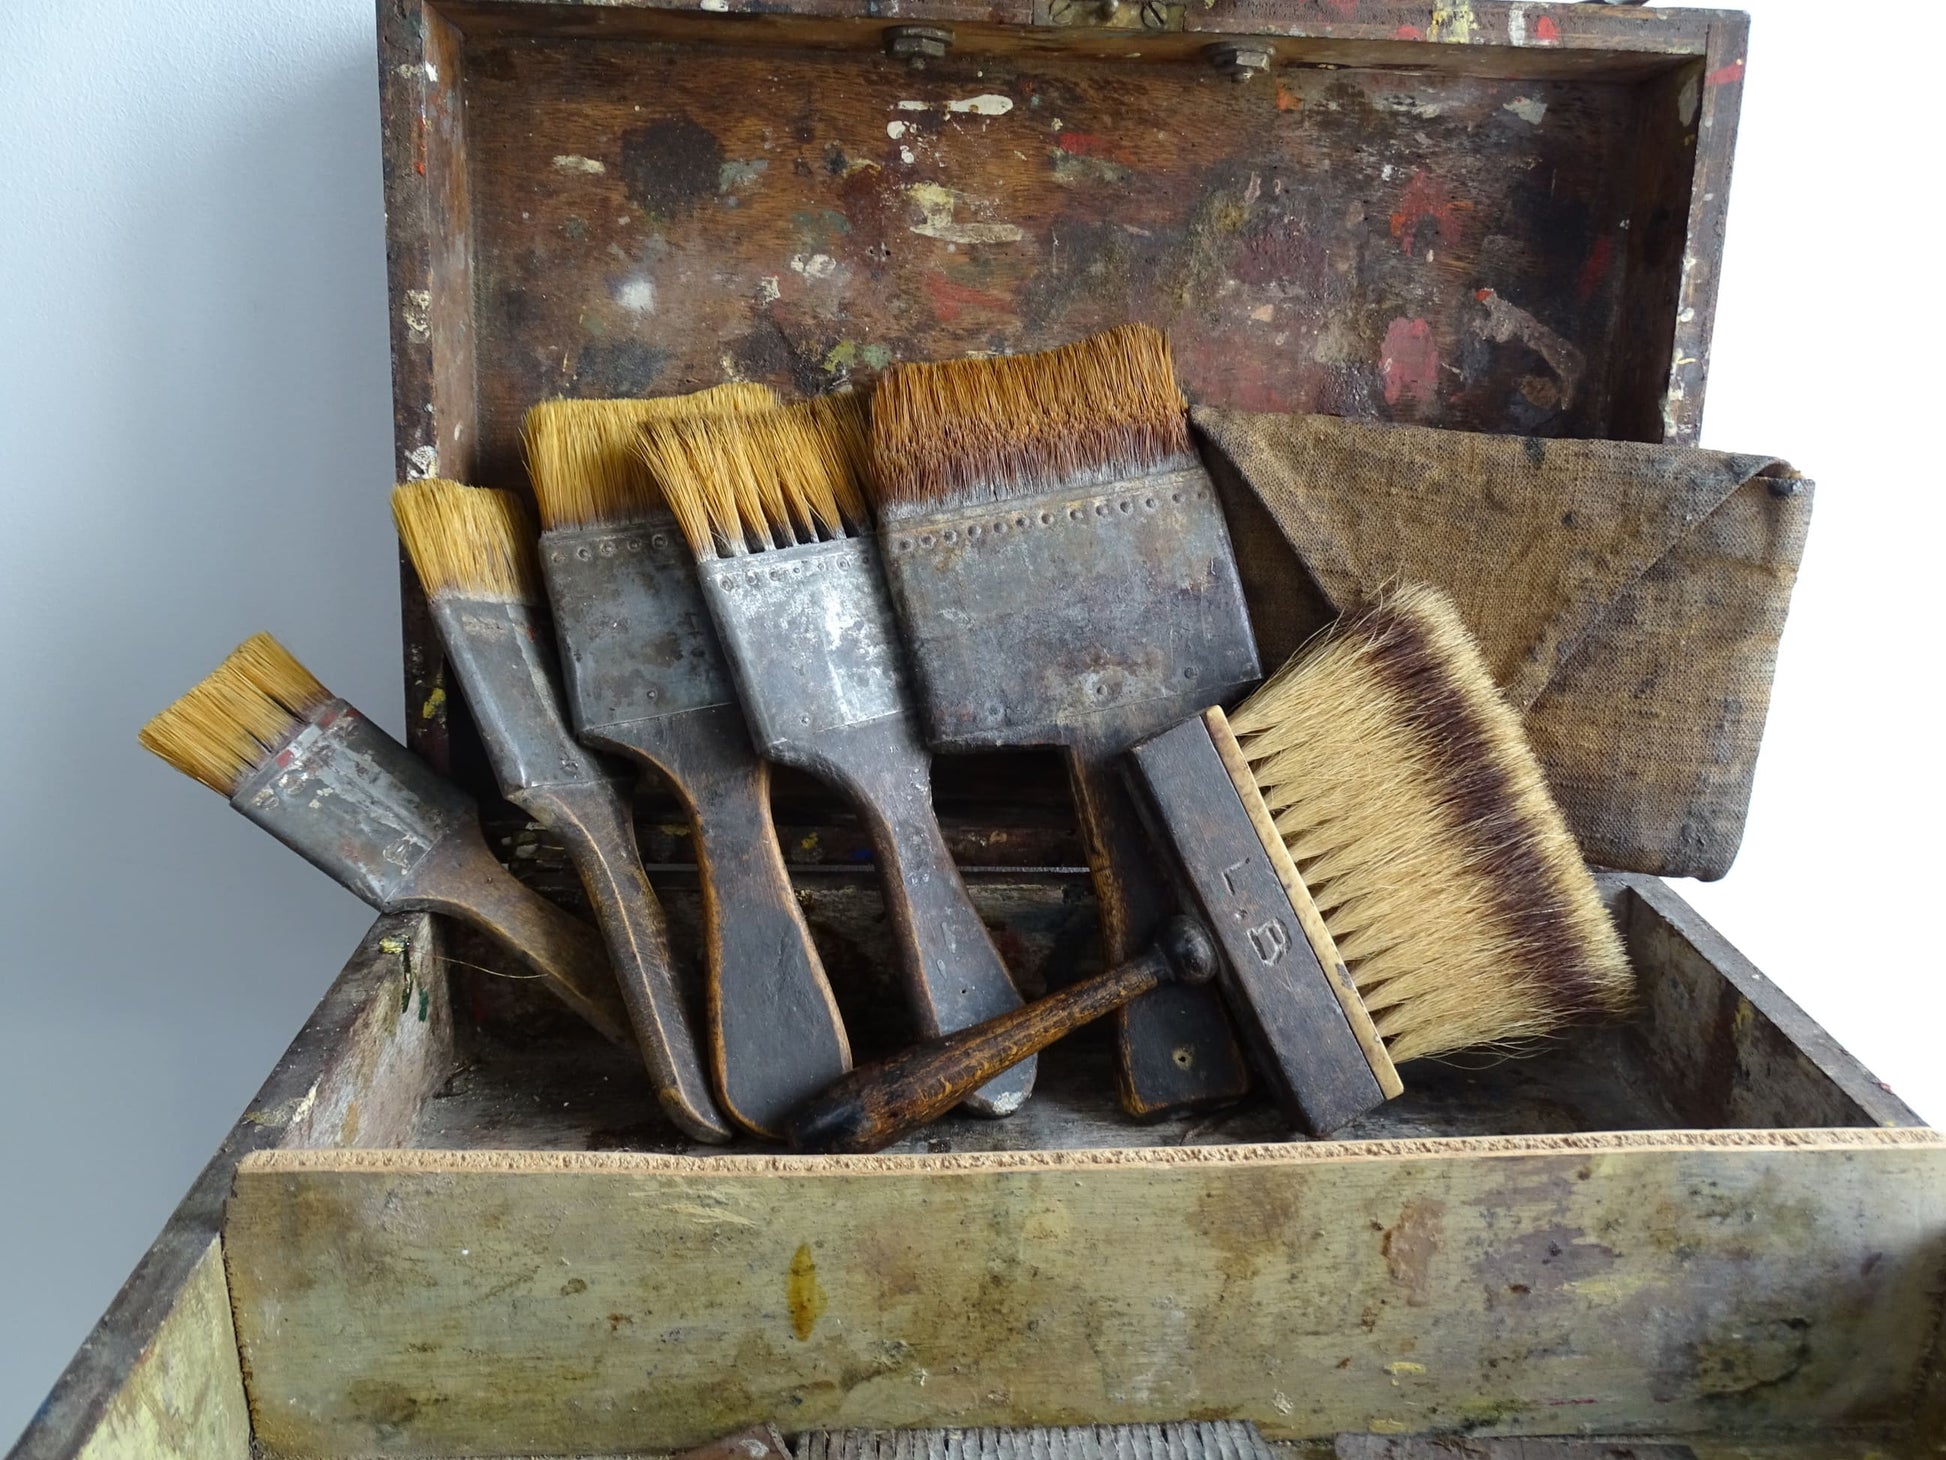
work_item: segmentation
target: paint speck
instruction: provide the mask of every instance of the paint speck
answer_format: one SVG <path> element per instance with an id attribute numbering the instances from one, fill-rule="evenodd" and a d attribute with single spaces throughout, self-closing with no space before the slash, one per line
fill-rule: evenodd
<path id="1" fill-rule="evenodd" d="M 828 1305 L 828 1297 L 818 1280 L 814 1258 L 809 1243 L 802 1243 L 797 1249 L 788 1268 L 786 1295 L 794 1335 L 800 1342 L 808 1340 Z"/>
<path id="2" fill-rule="evenodd" d="M 897 105 L 899 110 L 921 112 L 931 110 L 931 104 L 925 101 L 908 99 L 899 101 Z"/>
<path id="3" fill-rule="evenodd" d="M 1385 1435 L 1406 1433 L 1413 1427 L 1406 1421 L 1374 1418 L 1369 1422 L 1367 1428 L 1369 1433 Z"/>
<path id="4" fill-rule="evenodd" d="M 1560 31 L 1557 23 L 1551 16 L 1542 16 L 1536 22 L 1534 30 L 1535 41 L 1540 44 L 1558 44 L 1560 40 Z"/>
<path id="5" fill-rule="evenodd" d="M 1526 45 L 1528 41 L 1527 18 L 1527 4 L 1515 4 L 1510 7 L 1508 17 L 1508 39 L 1510 44 L 1517 47 Z"/>
<path id="6" fill-rule="evenodd" d="M 900 159 L 903 164 L 910 165 L 914 163 L 915 159 L 915 154 L 911 148 L 902 146 L 899 150 Z"/>
<path id="7" fill-rule="evenodd" d="M 446 703 L 446 695 L 443 687 L 436 686 L 423 703 L 421 709 L 421 720 L 430 721 L 435 718 Z"/>
<path id="8" fill-rule="evenodd" d="M 768 169 L 769 164 L 767 159 L 727 160 L 720 165 L 718 171 L 718 193 L 726 193 L 754 186 Z"/>
<path id="9" fill-rule="evenodd" d="M 810 255 L 798 255 L 791 260 L 791 267 L 793 271 L 813 280 L 829 278 L 836 272 L 836 260 L 830 255 L 819 253 Z"/>
<path id="10" fill-rule="evenodd" d="M 1432 10 L 1427 35 L 1429 40 L 1463 44 L 1474 42 L 1476 36 L 1477 18 L 1470 0 L 1435 0 Z"/>
<path id="11" fill-rule="evenodd" d="M 1281 1391 L 1273 1391 L 1272 1404 L 1282 1415 L 1289 1416 L 1294 1412 L 1295 1407 L 1291 1400 Z"/>
<path id="12" fill-rule="evenodd" d="M 430 339 L 430 314 L 431 295 L 429 290 L 407 290 L 405 294 L 401 314 L 411 340 L 415 342 L 424 342 Z"/>
<path id="13" fill-rule="evenodd" d="M 893 140 L 897 140 L 903 137 L 907 129 L 907 123 L 901 120 L 893 120 L 887 124 L 886 131 L 889 138 Z"/>
<path id="14" fill-rule="evenodd" d="M 555 169 L 568 172 L 576 172 L 591 175 L 598 175 L 606 172 L 606 164 L 600 160 L 577 154 L 563 154 L 554 156 L 551 163 Z"/>
<path id="15" fill-rule="evenodd" d="M 438 475 L 439 467 L 436 447 L 429 445 L 417 447 L 408 454 L 407 459 L 410 477 L 414 479 L 430 478 Z"/>
<path id="16" fill-rule="evenodd" d="M 1541 125 L 1547 110 L 1547 103 L 1543 100 L 1533 97 L 1517 97 L 1504 104 L 1503 109 L 1531 125 L 1537 126 Z"/>
<path id="17" fill-rule="evenodd" d="M 1013 109 L 1014 104 L 1011 98 L 997 94 L 984 94 L 969 98 L 949 100 L 946 104 L 946 110 L 951 113 L 971 114 L 985 116 L 997 116 L 1006 114 Z"/>
<path id="18" fill-rule="evenodd" d="M 700 0 L 701 9 L 707 12 L 718 13 L 726 13 L 729 9 L 728 0 Z"/>
<path id="19" fill-rule="evenodd" d="M 1386 1372 L 1395 1376 L 1410 1374 L 1422 1374 L 1427 1372 L 1426 1366 L 1415 1362 L 1405 1361 L 1397 1361 L 1384 1366 Z"/>
<path id="20" fill-rule="evenodd" d="M 759 282 L 759 308 L 778 300 L 782 295 L 778 276 L 763 276 Z"/>
<path id="21" fill-rule="evenodd" d="M 1435 403 L 1439 362 L 1437 346 L 1430 325 L 1422 318 L 1408 319 L 1400 316 L 1391 322 L 1383 342 L 1380 365 L 1384 397 L 1388 405 L 1397 406 L 1402 404 L 1425 406 Z"/>
<path id="22" fill-rule="evenodd" d="M 1745 62 L 1743 58 L 1739 58 L 1710 72 L 1704 78 L 1704 85 L 1711 87 L 1729 84 L 1741 81 L 1745 72 Z"/>
<path id="23" fill-rule="evenodd" d="M 953 245 L 961 243 L 973 244 L 1016 243 L 1025 235 L 1021 228 L 1010 223 L 966 222 L 958 221 L 955 216 L 960 205 L 969 201 L 962 195 L 935 183 L 920 183 L 905 188 L 907 197 L 917 206 L 922 216 L 922 222 L 909 226 L 912 233 L 941 240 Z"/>
<path id="24" fill-rule="evenodd" d="M 633 279 L 622 284 L 615 294 L 617 303 L 624 309 L 637 313 L 653 313 L 657 296 L 653 281 L 648 279 Z"/>
<path id="25" fill-rule="evenodd" d="M 1274 316 L 1274 304 L 1265 304 L 1254 308 L 1250 312 L 1250 317 L 1254 322 L 1267 323 L 1271 322 Z"/>

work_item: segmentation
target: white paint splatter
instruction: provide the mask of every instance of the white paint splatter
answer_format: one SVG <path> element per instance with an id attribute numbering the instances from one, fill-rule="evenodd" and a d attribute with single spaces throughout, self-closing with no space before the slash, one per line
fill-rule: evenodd
<path id="1" fill-rule="evenodd" d="M 923 112 L 931 109 L 931 104 L 922 100 L 908 100 L 900 100 L 897 104 L 898 110 Z"/>
<path id="2" fill-rule="evenodd" d="M 729 8 L 728 0 L 700 0 L 700 8 L 707 12 L 718 13 L 726 13 Z"/>
<path id="3" fill-rule="evenodd" d="M 436 477 L 439 470 L 437 452 L 434 446 L 426 445 L 419 447 L 408 453 L 407 460 L 410 478 L 417 479 Z"/>
<path id="4" fill-rule="evenodd" d="M 599 160 L 576 154 L 555 155 L 551 163 L 557 170 L 596 175 L 603 174 L 606 170 L 605 163 Z"/>
<path id="5" fill-rule="evenodd" d="M 763 276 L 759 283 L 759 306 L 768 305 L 781 297 L 781 291 L 778 276 Z"/>
<path id="6" fill-rule="evenodd" d="M 1539 98 L 1522 96 L 1514 98 L 1503 105 L 1503 109 L 1531 125 L 1540 126 L 1547 111 L 1547 103 Z"/>
<path id="7" fill-rule="evenodd" d="M 893 140 L 897 140 L 903 137 L 907 129 L 907 123 L 900 120 L 894 120 L 887 124 L 886 131 L 889 138 Z"/>
<path id="8" fill-rule="evenodd" d="M 1025 234 L 1020 227 L 1006 223 L 969 223 L 956 221 L 954 214 L 959 204 L 967 200 L 961 195 L 936 183 L 922 183 L 906 187 L 906 194 L 919 208 L 924 220 L 908 229 L 915 234 L 945 241 L 950 245 L 961 244 L 1017 243 Z"/>
<path id="9" fill-rule="evenodd" d="M 828 254 L 819 253 L 810 255 L 797 255 L 791 261 L 791 269 L 809 279 L 822 279 L 831 277 L 836 271 L 837 265 L 835 259 Z"/>
<path id="10" fill-rule="evenodd" d="M 902 146 L 900 149 L 900 158 L 902 163 L 909 165 L 915 161 L 915 154 L 911 148 Z"/>
<path id="11" fill-rule="evenodd" d="M 656 294 L 653 281 L 644 277 L 624 282 L 616 292 L 616 301 L 624 309 L 637 313 L 651 313 L 655 310 Z"/>
<path id="12" fill-rule="evenodd" d="M 1527 6 L 1523 4 L 1516 4 L 1510 7 L 1508 18 L 1508 38 L 1511 45 L 1518 47 L 1527 44 L 1528 37 L 1527 26 Z"/>
<path id="13" fill-rule="evenodd" d="M 1413 93 L 1383 95 L 1375 99 L 1374 104 L 1379 109 L 1402 115 L 1410 115 L 1425 119 L 1436 118 L 1443 114 L 1444 104 L 1438 101 L 1423 102 Z"/>
<path id="14" fill-rule="evenodd" d="M 431 295 L 429 290 L 407 290 L 401 312 L 403 321 L 407 327 L 409 338 L 414 342 L 424 342 L 430 339 L 430 313 Z"/>
<path id="15" fill-rule="evenodd" d="M 1282 1414 L 1288 1416 L 1293 1413 L 1295 1407 L 1290 1399 L 1281 1391 L 1274 1391 L 1272 1398 L 1273 1406 Z"/>
<path id="16" fill-rule="evenodd" d="M 1014 104 L 1011 98 L 997 94 L 985 94 L 975 97 L 951 100 L 946 103 L 946 111 L 953 113 L 967 113 L 985 116 L 1004 115 L 1013 109 Z"/>

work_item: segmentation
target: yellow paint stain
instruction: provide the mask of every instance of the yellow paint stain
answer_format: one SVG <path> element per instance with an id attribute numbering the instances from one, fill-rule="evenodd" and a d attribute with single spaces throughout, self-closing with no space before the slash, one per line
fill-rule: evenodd
<path id="1" fill-rule="evenodd" d="M 1376 1434 L 1401 1434 L 1409 1432 L 1411 1427 L 1408 1422 L 1396 1420 L 1375 1419 L 1368 1422 L 1368 1432 Z"/>
<path id="2" fill-rule="evenodd" d="M 789 1268 L 787 1282 L 787 1299 L 794 1335 L 800 1341 L 806 1341 L 811 1335 L 818 1320 L 826 1310 L 828 1298 L 818 1280 L 814 1258 L 809 1243 L 798 1246 Z"/>
<path id="3" fill-rule="evenodd" d="M 1437 0 L 1432 9 L 1427 39 L 1464 44 L 1474 41 L 1477 19 L 1470 0 Z"/>
<path id="4" fill-rule="evenodd" d="M 421 715 L 423 720 L 430 720 L 434 719 L 446 703 L 446 696 L 443 687 L 436 687 L 422 704 Z"/>
<path id="5" fill-rule="evenodd" d="M 1386 1372 L 1395 1376 L 1407 1374 L 1423 1374 L 1427 1372 L 1426 1366 L 1421 1364 L 1408 1361 L 1398 1361 L 1384 1366 Z"/>
<path id="6" fill-rule="evenodd" d="M 664 823 L 658 825 L 656 829 L 659 834 L 672 838 L 685 838 L 691 835 L 691 828 L 686 824 Z"/>
<path id="7" fill-rule="evenodd" d="M 799 840 L 799 849 L 805 852 L 811 852 L 816 850 L 820 843 L 819 833 L 813 832 Z"/>

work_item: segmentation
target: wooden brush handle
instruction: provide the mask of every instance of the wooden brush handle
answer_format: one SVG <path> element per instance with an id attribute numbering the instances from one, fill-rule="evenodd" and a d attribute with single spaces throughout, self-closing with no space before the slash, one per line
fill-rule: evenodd
<path id="1" fill-rule="evenodd" d="M 1216 970 L 1217 950 L 1207 931 L 1191 918 L 1177 916 L 1165 925 L 1155 947 L 1140 957 L 1069 986 L 1014 1011 L 852 1073 L 802 1107 L 790 1120 L 791 1141 L 803 1150 L 862 1153 L 880 1150 L 911 1130 L 938 1117 L 995 1075 L 1102 1015 L 1163 988 L 1205 986 Z"/>
<path id="2" fill-rule="evenodd" d="M 768 765 L 750 750 L 738 709 L 727 707 L 735 722 L 725 727 L 711 717 L 688 716 L 659 735 L 658 757 L 689 809 L 703 891 L 710 1062 L 723 1109 L 736 1123 L 761 1136 L 780 1140 L 788 1112 L 851 1069 L 851 1053 L 842 1020 L 793 890 L 770 810 Z"/>
<path id="3" fill-rule="evenodd" d="M 519 882 L 498 863 L 487 846 L 476 823 L 471 821 L 442 838 L 414 869 L 396 907 L 437 912 L 452 916 L 496 937 L 539 974 L 550 991 L 607 1038 L 624 1046 L 634 1043 L 630 1021 L 599 933 Z"/>
<path id="4" fill-rule="evenodd" d="M 1117 1015 L 1116 1037 L 1119 1096 L 1126 1113 L 1138 1119 L 1155 1119 L 1173 1110 L 1236 1100 L 1250 1088 L 1249 1070 L 1232 1024 L 1214 987 L 1179 982 L 1125 1005 Z M 1148 944 L 1178 904 L 1143 827 L 1136 804 L 1119 767 L 1119 744 L 1111 756 L 1108 747 L 1076 742 L 1067 748 L 1071 782 L 1097 897 L 1107 960 L 1112 964 L 1126 960 Z"/>
<path id="5" fill-rule="evenodd" d="M 970 899 L 939 828 L 930 790 L 930 761 L 906 716 L 893 716 L 848 727 L 823 737 L 824 764 L 857 800 L 880 864 L 887 911 L 918 1025 L 926 1037 L 938 1037 L 1019 1008 L 1022 1001 Z M 971 1092 L 965 1102 L 978 1113 L 999 1116 L 1014 1112 L 1031 1092 L 1035 1065 L 1023 1060 Z"/>
<path id="6" fill-rule="evenodd" d="M 642 1054 L 663 1111 L 677 1127 L 698 1141 L 727 1142 L 733 1133 L 714 1106 L 673 966 L 666 924 L 639 857 L 633 826 L 613 785 L 605 782 L 528 788 L 508 797 L 561 837 L 597 915 Z"/>

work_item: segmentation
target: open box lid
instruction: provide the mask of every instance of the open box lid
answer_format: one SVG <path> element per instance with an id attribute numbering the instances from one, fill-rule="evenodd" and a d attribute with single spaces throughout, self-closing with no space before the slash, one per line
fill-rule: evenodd
<path id="1" fill-rule="evenodd" d="M 398 471 L 524 488 L 519 421 L 543 397 L 674 393 L 741 378 L 807 393 L 866 378 L 894 359 L 1044 348 L 1132 318 L 1166 327 L 1193 401 L 1525 434 L 1693 442 L 1699 417 L 1746 32 L 1741 14 L 1574 5 L 1317 0 L 969 5 L 952 0 L 567 4 L 440 2 L 382 7 L 381 48 Z M 406 585 L 409 718 L 418 748 L 445 763 L 448 701 L 415 583 Z"/>

